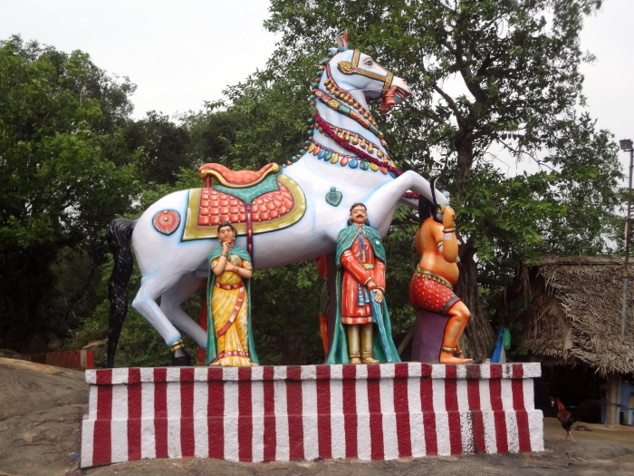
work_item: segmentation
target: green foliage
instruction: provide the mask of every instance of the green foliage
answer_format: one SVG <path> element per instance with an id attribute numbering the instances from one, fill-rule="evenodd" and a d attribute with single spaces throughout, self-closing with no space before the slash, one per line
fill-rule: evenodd
<path id="1" fill-rule="evenodd" d="M 98 287 L 101 276 L 101 270 L 95 266 L 88 252 L 82 249 L 62 248 L 59 253 L 54 263 L 51 264 L 51 274 L 56 277 L 51 298 L 43 311 L 45 320 L 50 329 L 61 329 L 66 330 L 76 328 L 83 318 L 90 315 L 101 298 L 97 292 Z"/>
<path id="2" fill-rule="evenodd" d="M 84 260 L 85 282 L 89 288 L 92 277 L 90 267 L 98 266 L 104 252 L 103 231 L 107 223 L 118 213 L 127 209 L 136 186 L 133 166 L 129 164 L 118 129 L 126 120 L 131 108 L 127 98 L 135 88 L 127 81 L 118 83 L 91 63 L 88 55 L 79 51 L 68 54 L 14 37 L 0 43 L 0 163 L 4 175 L 0 185 L 0 254 L 3 258 L 0 269 L 0 279 L 3 291 L 0 303 L 0 313 L 6 317 L 0 325 L 0 345 L 9 347 L 31 333 L 43 334 L 48 330 L 63 334 L 72 320 L 68 316 L 79 311 L 76 290 L 67 296 L 61 321 L 49 315 L 56 309 L 57 273 L 54 267 L 68 258 L 68 266 L 72 268 L 73 256 Z M 64 255 L 60 255 L 61 250 L 70 250 Z"/>
<path id="3" fill-rule="evenodd" d="M 343 0 L 272 0 L 272 16 L 265 26 L 283 36 L 274 57 L 278 75 L 294 75 L 297 45 L 306 49 L 309 56 L 338 30 L 348 29 L 351 47 L 369 53 L 399 76 L 406 78 L 414 94 L 384 122 L 392 155 L 400 159 L 402 168 L 411 168 L 424 175 L 440 175 L 458 213 L 458 224 L 462 241 L 461 256 L 465 265 L 477 262 L 480 281 L 462 282 L 468 307 L 479 310 L 479 303 L 470 299 L 487 285 L 489 293 L 507 283 L 519 260 L 536 261 L 543 254 L 596 254 L 609 252 L 619 239 L 612 230 L 621 228 L 614 213 L 619 204 L 618 185 L 621 175 L 614 145 L 608 132 L 597 130 L 595 122 L 587 114 L 575 112 L 585 104 L 579 65 L 594 58 L 580 50 L 578 38 L 584 17 L 597 9 L 601 2 L 594 0 L 417 0 L 372 0 L 365 2 L 347 2 Z M 485 319 L 476 325 L 487 326 Z M 490 331 L 484 338 L 494 337 Z"/>
<path id="4" fill-rule="evenodd" d="M 191 158 L 192 162 L 201 165 L 208 162 L 220 163 L 230 168 L 241 169 L 257 167 L 261 161 L 257 155 L 243 154 L 234 149 L 240 141 L 240 137 L 250 126 L 252 121 L 239 110 L 222 110 L 220 104 L 208 104 L 206 109 L 195 114 L 190 114 L 183 118 L 183 126 L 188 132 L 191 142 L 187 155 Z"/>
<path id="5" fill-rule="evenodd" d="M 414 311 L 409 302 L 408 294 L 409 284 L 416 267 L 419 258 L 414 245 L 414 238 L 418 225 L 412 215 L 412 210 L 400 204 L 395 215 L 392 228 L 384 240 L 387 264 L 386 273 L 386 297 L 389 309 L 393 333 L 395 336 L 405 334 L 410 328 L 415 318 Z M 396 345 L 400 344 L 397 338 Z"/>
<path id="6" fill-rule="evenodd" d="M 189 136 L 188 132 L 184 127 L 173 122 L 167 116 L 151 111 L 146 114 L 146 118 L 138 121 L 129 121 L 122 129 L 122 135 L 131 154 L 136 154 L 135 163 L 137 168 L 136 175 L 145 185 L 152 182 L 157 183 L 175 185 L 176 175 L 182 168 L 191 168 L 196 164 L 188 154 Z"/>
<path id="7" fill-rule="evenodd" d="M 251 286 L 252 300 L 253 327 L 257 353 L 261 363 L 269 365 L 282 364 L 315 364 L 323 362 L 323 349 L 319 332 L 319 320 L 318 313 L 321 307 L 320 298 L 323 281 L 317 276 L 315 262 L 306 262 L 283 267 L 257 271 L 254 275 Z"/>

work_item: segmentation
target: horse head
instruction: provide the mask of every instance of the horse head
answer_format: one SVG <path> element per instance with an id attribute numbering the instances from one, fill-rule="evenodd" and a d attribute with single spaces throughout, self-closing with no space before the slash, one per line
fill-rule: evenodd
<path id="1" fill-rule="evenodd" d="M 354 96 L 358 100 L 362 100 L 362 95 L 366 98 L 381 98 L 380 113 L 385 114 L 411 94 L 407 81 L 396 76 L 390 71 L 381 66 L 370 56 L 357 50 L 349 50 L 346 45 L 329 50 L 332 57 L 326 66 L 327 76 L 344 89 Z"/>
<path id="2" fill-rule="evenodd" d="M 398 77 L 377 63 L 368 55 L 357 50 L 347 49 L 347 39 L 345 33 L 343 37 L 338 37 L 339 47 L 330 49 L 327 59 L 322 61 L 317 81 L 313 83 L 311 99 L 317 111 L 311 120 L 313 130 L 309 132 L 309 140 L 303 152 L 292 158 L 290 162 L 297 162 L 300 158 L 311 154 L 323 160 L 364 171 L 369 167 L 372 171 L 393 177 L 400 175 L 387 150 L 387 143 L 368 107 L 368 99 L 375 98 L 381 100 L 381 112 L 385 114 L 411 94 L 406 81 Z"/>

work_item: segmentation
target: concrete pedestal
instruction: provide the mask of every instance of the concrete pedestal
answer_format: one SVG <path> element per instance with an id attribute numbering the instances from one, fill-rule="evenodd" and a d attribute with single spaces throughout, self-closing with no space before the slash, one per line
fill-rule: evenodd
<path id="1" fill-rule="evenodd" d="M 490 453 L 540 452 L 544 449 L 542 412 L 533 408 L 533 379 L 541 375 L 540 364 L 432 365 L 416 362 L 399 364 L 221 368 L 194 367 L 182 368 L 125 368 L 86 371 L 86 381 L 90 386 L 89 409 L 82 426 L 81 467 L 86 467 L 142 459 L 199 457 L 248 462 L 329 459 L 389 460 L 404 457 Z"/>

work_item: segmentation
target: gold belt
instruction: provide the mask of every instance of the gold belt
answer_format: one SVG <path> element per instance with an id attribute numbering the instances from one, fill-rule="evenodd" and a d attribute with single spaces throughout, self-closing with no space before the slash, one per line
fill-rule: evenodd
<path id="1" fill-rule="evenodd" d="M 367 270 L 371 270 L 375 269 L 375 265 L 372 263 L 360 263 L 363 268 Z"/>
<path id="2" fill-rule="evenodd" d="M 238 289 L 244 286 L 244 283 L 233 284 L 231 285 L 221 284 L 220 282 L 216 282 L 215 285 L 217 287 L 224 290 L 231 290 Z"/>
<path id="3" fill-rule="evenodd" d="M 433 272 L 423 268 L 418 267 L 417 272 L 416 270 L 416 275 L 420 276 L 423 279 L 428 279 L 445 286 L 450 289 L 454 289 L 453 288 L 450 282 L 441 276 Z"/>

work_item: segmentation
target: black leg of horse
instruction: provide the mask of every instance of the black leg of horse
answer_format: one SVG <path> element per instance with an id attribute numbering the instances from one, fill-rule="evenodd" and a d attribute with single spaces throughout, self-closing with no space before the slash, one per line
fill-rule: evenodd
<path id="1" fill-rule="evenodd" d="M 112 274 L 108 286 L 110 305 L 110 311 L 108 337 L 108 347 L 107 366 L 110 368 L 114 367 L 114 358 L 121 330 L 128 309 L 127 286 L 133 269 L 133 259 L 129 243 L 136 222 L 128 219 L 115 219 L 107 228 L 107 240 L 114 259 L 114 264 Z"/>

